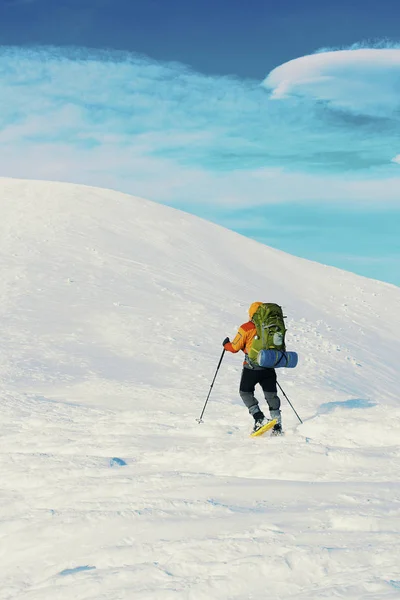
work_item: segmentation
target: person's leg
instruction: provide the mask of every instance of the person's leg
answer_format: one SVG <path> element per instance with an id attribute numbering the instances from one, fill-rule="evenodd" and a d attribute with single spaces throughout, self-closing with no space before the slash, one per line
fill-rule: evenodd
<path id="1" fill-rule="evenodd" d="M 262 388 L 264 393 L 264 396 L 268 404 L 270 413 L 271 419 L 277 419 L 280 430 L 281 428 L 281 413 L 280 409 L 281 403 L 279 396 L 277 394 L 276 377 L 276 373 L 274 369 L 266 369 L 260 382 Z"/>
<path id="2" fill-rule="evenodd" d="M 243 367 L 242 374 L 240 382 L 239 391 L 242 401 L 248 409 L 249 413 L 257 420 L 264 418 L 264 415 L 260 409 L 259 404 L 254 394 L 255 386 L 259 381 L 259 371 Z"/>

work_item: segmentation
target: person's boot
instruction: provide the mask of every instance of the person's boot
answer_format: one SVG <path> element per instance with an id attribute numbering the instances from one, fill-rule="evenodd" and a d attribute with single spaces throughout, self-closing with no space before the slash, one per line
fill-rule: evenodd
<path id="1" fill-rule="evenodd" d="M 253 431 L 254 432 L 261 428 L 263 425 L 265 421 L 265 416 L 259 409 L 257 412 L 252 415 L 255 421 Z"/>
<path id="2" fill-rule="evenodd" d="M 271 435 L 280 435 L 283 433 L 282 428 L 281 412 L 278 408 L 278 410 L 270 410 L 271 419 L 276 419 L 278 424 L 274 425 L 274 426 L 272 430 Z"/>

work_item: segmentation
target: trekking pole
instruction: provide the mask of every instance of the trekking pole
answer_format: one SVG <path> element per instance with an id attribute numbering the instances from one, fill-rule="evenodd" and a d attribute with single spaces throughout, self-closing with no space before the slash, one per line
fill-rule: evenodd
<path id="1" fill-rule="evenodd" d="M 277 384 L 283 394 L 294 412 L 302 425 L 303 422 L 294 408 L 292 404 L 282 388 L 279 383 L 278 381 Z"/>
<path id="2" fill-rule="evenodd" d="M 199 424 L 203 422 L 202 418 L 204 414 L 210 395 L 219 370 L 221 364 L 225 353 L 225 348 L 222 352 L 216 371 L 212 382 L 210 388 L 208 395 L 206 400 L 201 414 L 199 419 L 195 419 Z"/>

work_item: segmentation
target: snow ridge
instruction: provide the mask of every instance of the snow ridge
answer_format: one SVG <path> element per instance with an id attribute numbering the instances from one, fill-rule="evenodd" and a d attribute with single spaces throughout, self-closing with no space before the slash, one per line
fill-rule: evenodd
<path id="1" fill-rule="evenodd" d="M 0 243 L 1 385 L 0 513 L 3 546 L 1 588 L 4 600 L 91 599 L 248 599 L 267 598 L 341 598 L 399 598 L 400 467 L 398 381 L 400 290 L 396 287 L 284 254 L 185 213 L 115 192 L 76 185 L 1 179 Z M 202 425 L 196 424 L 220 354 L 222 339 L 245 320 L 249 303 L 260 300 L 280 302 L 288 315 L 288 343 L 302 358 L 296 371 L 279 373 L 279 381 L 305 422 L 301 425 L 283 400 L 285 438 L 250 439 L 251 422 L 237 395 L 241 358 L 225 356 Z"/>

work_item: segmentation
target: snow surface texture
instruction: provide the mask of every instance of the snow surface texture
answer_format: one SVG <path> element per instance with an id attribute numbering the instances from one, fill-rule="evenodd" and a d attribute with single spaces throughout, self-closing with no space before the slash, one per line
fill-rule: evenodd
<path id="1" fill-rule="evenodd" d="M 371 599 L 400 597 L 400 417 L 398 372 L 400 325 L 400 288 L 290 256 L 181 212 L 115 192 L 79 186 L 3 179 L 0 183 L 1 214 L 0 231 L 1 386 L 0 522 L 1 547 L 0 596 L 2 600 L 158 600 Z M 279 371 L 279 381 L 305 422 L 302 426 L 283 399 L 284 438 L 249 438 L 252 422 L 237 394 L 242 357 L 225 355 L 202 425 L 197 422 L 221 353 L 221 341 L 246 320 L 248 304 L 258 300 L 282 303 L 288 318 L 288 345 L 302 357 L 296 371 Z"/>

